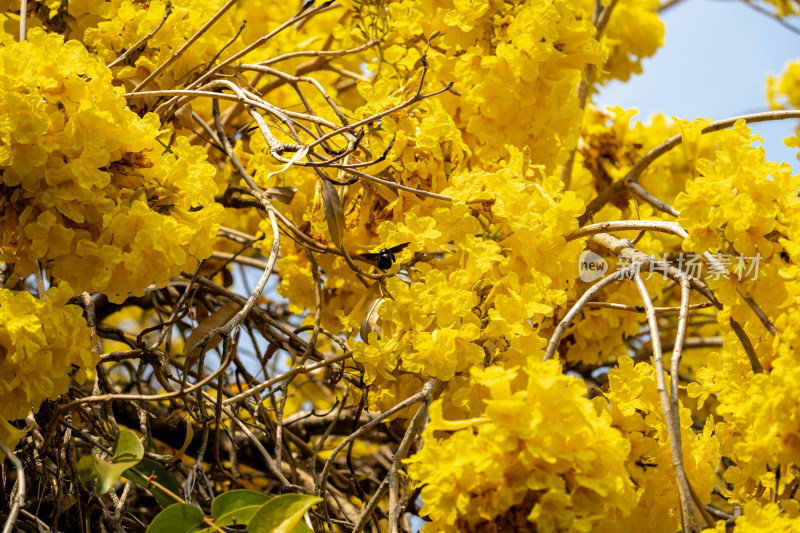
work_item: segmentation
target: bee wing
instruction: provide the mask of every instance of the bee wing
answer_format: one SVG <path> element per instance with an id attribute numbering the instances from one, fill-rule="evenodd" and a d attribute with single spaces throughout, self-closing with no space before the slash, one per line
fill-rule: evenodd
<path id="1" fill-rule="evenodd" d="M 377 261 L 379 257 L 380 253 L 363 253 L 359 255 L 361 256 L 361 257 L 368 261 Z"/>
<path id="2" fill-rule="evenodd" d="M 410 243 L 411 242 L 407 242 L 395 246 L 389 249 L 392 253 L 398 253 L 405 249 Z"/>

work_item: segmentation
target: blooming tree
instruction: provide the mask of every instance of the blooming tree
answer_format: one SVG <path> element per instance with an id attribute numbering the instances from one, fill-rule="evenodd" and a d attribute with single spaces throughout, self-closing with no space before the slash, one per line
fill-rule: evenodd
<path id="1" fill-rule="evenodd" d="M 329 2 L 150 0 L 0 0 L 0 452 L 4 527 L 77 531 L 293 531 L 405 531 L 426 523 L 424 531 L 663 532 L 702 530 L 786 531 L 800 528 L 800 183 L 787 164 L 768 161 L 748 123 L 800 117 L 800 63 L 767 82 L 772 111 L 712 121 L 657 117 L 634 123 L 634 110 L 593 106 L 598 86 L 639 73 L 664 40 L 659 11 L 677 2 L 652 0 L 340 0 Z M 746 1 L 784 25 L 800 8 L 794 0 Z"/>

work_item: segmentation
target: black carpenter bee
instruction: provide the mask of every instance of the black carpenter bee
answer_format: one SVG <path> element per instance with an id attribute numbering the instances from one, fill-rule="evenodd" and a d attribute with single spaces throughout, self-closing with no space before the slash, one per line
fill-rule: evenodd
<path id="1" fill-rule="evenodd" d="M 645 471 L 646 471 L 648 467 L 655 467 L 659 466 L 653 461 L 655 460 L 649 460 L 649 461 L 642 458 L 641 458 L 637 460 L 636 459 L 635 464 L 640 467 Z"/>
<path id="2" fill-rule="evenodd" d="M 372 262 L 376 262 L 377 266 L 382 270 L 388 270 L 396 260 L 395 254 L 399 253 L 407 247 L 411 243 L 408 242 L 400 244 L 391 248 L 385 248 L 376 253 L 366 253 L 360 255 L 366 260 Z"/>

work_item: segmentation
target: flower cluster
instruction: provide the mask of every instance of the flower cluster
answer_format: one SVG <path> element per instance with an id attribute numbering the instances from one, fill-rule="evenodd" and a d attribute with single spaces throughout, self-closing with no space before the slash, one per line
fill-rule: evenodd
<path id="1" fill-rule="evenodd" d="M 777 15 L 782 17 L 787 15 L 800 13 L 800 3 L 797 2 L 797 0 L 763 0 L 767 3 L 775 6 Z"/>
<path id="2" fill-rule="evenodd" d="M 454 196 L 452 208 L 436 208 L 429 217 L 407 215 L 404 222 L 384 222 L 378 229 L 385 242 L 412 241 L 400 258 L 402 262 L 414 250 L 443 251 L 442 261 L 416 264 L 413 284 L 394 277 L 386 281 L 388 297 L 379 309 L 381 336 L 373 334 L 355 347 L 354 359 L 364 364 L 368 382 L 380 376 L 390 380 L 395 369 L 447 381 L 483 361 L 506 359 L 503 347 L 521 337 L 538 338 L 537 325 L 565 300 L 565 288 L 576 276 L 575 260 L 580 243 L 565 243 L 564 236 L 575 227 L 575 217 L 583 211 L 583 204 L 570 194 L 561 194 L 558 179 L 540 176 L 529 164 L 524 153 L 509 147 L 510 159 L 496 173 L 477 170 L 451 175 L 451 186 L 444 191 Z M 482 227 L 482 222 L 491 221 L 489 227 Z"/>
<path id="3" fill-rule="evenodd" d="M 794 235 L 795 218 L 800 202 L 797 197 L 798 177 L 792 177 L 789 165 L 765 161 L 763 149 L 750 146 L 761 137 L 750 135 L 750 129 L 740 120 L 732 129 L 719 132 L 716 138 L 718 148 L 713 161 L 695 155 L 698 135 L 693 140 L 692 132 L 701 129 L 708 121 L 696 121 L 682 124 L 686 140 L 684 149 L 697 177 L 687 181 L 685 191 L 677 195 L 674 206 L 680 213 L 678 220 L 690 235 L 683 242 L 683 250 L 701 253 L 722 251 L 728 254 L 751 256 L 759 255 L 761 259 L 758 278 L 741 280 L 734 276 L 708 280 L 709 284 L 716 292 L 721 302 L 734 307 L 735 319 L 746 307 L 742 298 L 758 295 L 759 302 L 769 314 L 776 315 L 786 300 L 788 293 L 779 271 L 786 265 L 778 256 L 784 246 L 782 236 Z"/>
<path id="4" fill-rule="evenodd" d="M 203 2 L 192 0 L 182 0 L 175 2 L 153 1 L 144 6 L 139 2 L 128 0 L 115 0 L 102 2 L 92 2 L 74 7 L 70 4 L 70 10 L 76 18 L 93 13 L 99 18 L 96 24 L 86 28 L 82 36 L 76 36 L 106 64 L 110 63 L 157 27 L 164 17 L 169 4 L 170 13 L 165 23 L 151 39 L 142 53 L 133 55 L 124 63 L 115 68 L 115 78 L 124 82 L 127 89 L 132 89 L 142 81 L 173 54 L 223 5 L 223 1 Z M 216 24 L 213 32 L 208 32 L 177 58 L 171 67 L 147 88 L 151 89 L 179 87 L 201 72 L 197 67 L 209 64 L 217 54 L 236 34 L 236 29 L 230 17 L 225 17 Z"/>
<path id="5" fill-rule="evenodd" d="M 79 307 L 65 304 L 73 293 L 67 284 L 47 291 L 43 300 L 36 299 L 27 292 L 0 289 L 0 395 L 3 399 L 0 409 L 0 420 L 13 420 L 24 418 L 32 409 L 36 410 L 43 400 L 56 398 L 67 391 L 71 374 L 75 374 L 77 381 L 82 382 L 85 370 L 93 367 L 98 361 L 98 357 L 92 353 L 92 337 Z"/>
<path id="6" fill-rule="evenodd" d="M 797 336 L 793 329 L 800 307 L 797 260 L 800 256 L 797 245 L 800 235 L 798 222 L 797 178 L 791 176 L 789 166 L 764 162 L 763 149 L 750 147 L 753 140 L 747 127 L 737 122 L 733 130 L 718 134 L 719 149 L 713 162 L 700 158 L 696 161 L 696 178 L 687 182 L 686 189 L 676 200 L 676 207 L 681 209 L 680 221 L 691 233 L 686 246 L 708 250 L 755 251 L 766 258 L 756 281 L 718 280 L 708 282 L 726 308 L 717 315 L 723 342 L 722 350 L 710 353 L 706 364 L 696 372 L 697 382 L 689 385 L 688 392 L 702 405 L 710 401 L 716 417 L 705 424 L 713 423 L 721 453 L 732 461 L 724 470 L 724 478 L 730 490 L 724 496 L 742 505 L 751 502 L 752 519 L 741 520 L 746 524 L 756 524 L 779 507 L 756 507 L 772 499 L 791 510 L 800 459 L 800 427 L 796 414 L 800 399 L 797 394 L 798 375 Z M 753 315 L 745 301 L 746 297 L 754 298 L 774 323 L 778 334 L 773 337 Z M 749 356 L 737 336 L 727 327 L 731 317 L 741 322 L 754 347 Z M 763 373 L 750 360 L 756 357 Z M 768 486 L 772 494 L 764 495 Z"/>
<path id="7" fill-rule="evenodd" d="M 723 337 L 723 350 L 710 353 L 706 364 L 696 372 L 697 382 L 688 385 L 688 394 L 698 399 L 699 406 L 711 401 L 717 416 L 714 430 L 719 439 L 721 453 L 732 460 L 732 464 L 724 470 L 724 478 L 730 486 L 729 499 L 742 504 L 762 498 L 765 487 L 775 488 L 778 480 L 776 501 L 790 501 L 798 473 L 793 465 L 800 464 L 800 423 L 796 417 L 800 398 L 797 393 L 798 375 L 797 335 L 789 325 L 798 319 L 798 307 L 796 302 L 779 315 L 775 323 L 780 332 L 775 338 L 754 341 L 756 353 L 766 372 L 755 374 L 741 345 L 733 332 L 726 332 Z M 731 316 L 726 310 L 719 319 L 721 324 Z"/>
<path id="8" fill-rule="evenodd" d="M 767 92 L 770 103 L 772 107 L 777 109 L 788 108 L 796 108 L 800 107 L 800 62 L 791 61 L 786 64 L 783 72 L 777 77 L 769 76 L 767 86 Z"/>
<path id="9" fill-rule="evenodd" d="M 751 502 L 744 506 L 743 515 L 736 520 L 736 531 L 742 533 L 777 533 L 797 530 L 800 523 L 800 513 L 795 500 L 794 504 L 782 509 L 777 503 L 770 503 L 762 504 L 758 502 Z M 719 521 L 716 525 L 716 532 L 723 533 L 727 530 L 725 521 Z"/>
<path id="10" fill-rule="evenodd" d="M 626 468 L 636 487 L 637 503 L 629 515 L 617 513 L 601 526 L 598 531 L 628 531 L 648 524 L 646 531 L 668 533 L 680 528 L 680 516 L 677 487 L 667 427 L 657 389 L 655 371 L 652 365 L 645 363 L 634 364 L 629 357 L 619 358 L 618 367 L 611 370 L 608 376 L 608 391 L 594 399 L 596 407 L 602 412 L 608 411 L 612 420 L 612 427 L 619 429 L 630 444 L 630 452 L 625 462 Z M 716 479 L 716 467 L 720 458 L 720 446 L 710 423 L 700 434 L 693 433 L 691 411 L 680 405 L 681 439 L 684 461 L 683 466 L 690 483 L 703 503 L 709 503 Z"/>
<path id="11" fill-rule="evenodd" d="M 720 309 L 693 314 L 689 333 L 722 345 L 686 354 L 693 381 L 680 389 L 679 428 L 685 472 L 699 507 L 715 499 L 745 507 L 736 525 L 744 531 L 796 525 L 800 508 L 795 499 L 800 480 L 800 333 L 800 183 L 788 166 L 768 161 L 741 120 L 731 130 L 703 136 L 708 120 L 632 122 L 635 110 L 597 110 L 590 101 L 597 84 L 630 78 L 664 41 L 658 0 L 616 1 L 607 26 L 598 29 L 593 0 L 453 0 L 339 1 L 310 20 L 296 20 L 216 76 L 262 96 L 276 110 L 268 126 L 278 140 L 300 146 L 350 120 L 358 142 L 332 166 L 303 166 L 343 149 L 341 131 L 292 166 L 276 159 L 242 107 L 221 101 L 223 124 L 234 152 L 281 219 L 276 229 L 258 208 L 239 210 L 225 205 L 255 206 L 238 185 L 242 178 L 221 150 L 211 166 L 205 148 L 215 144 L 210 99 L 198 97 L 174 116 L 149 113 L 166 100 L 125 94 L 169 62 L 144 89 L 183 88 L 295 15 L 302 3 L 256 0 L 231 7 L 205 32 L 197 33 L 226 2 L 108 0 L 30 1 L 28 41 L 17 43 L 9 30 L 16 5 L 0 0 L 4 29 L 0 33 L 0 259 L 22 277 L 44 269 L 53 286 L 42 299 L 0 288 L 0 433 L 0 439 L 13 446 L 23 433 L 11 423 L 62 393 L 96 361 L 88 327 L 68 298 L 81 291 L 104 292 L 114 304 L 195 268 L 218 248 L 214 272 L 225 252 L 266 253 L 274 231 L 282 231 L 276 283 L 296 335 L 321 327 L 317 352 L 352 348 L 352 359 L 342 363 L 343 382 L 323 386 L 326 368 L 296 378 L 282 401 L 287 412 L 329 404 L 343 387 L 360 412 L 390 409 L 434 379 L 448 385 L 432 404 L 422 446 L 409 461 L 408 478 L 419 485 L 429 529 L 444 531 L 516 530 L 673 532 L 681 523 L 674 459 L 653 363 L 643 361 L 650 338 L 637 287 L 625 279 L 604 288 L 563 333 L 555 360 L 543 362 L 544 348 L 568 310 L 590 287 L 578 278 L 578 260 L 588 241 L 570 236 L 581 223 L 626 220 L 676 221 L 626 189 L 596 212 L 584 213 L 587 205 L 623 179 L 648 151 L 679 132 L 683 146 L 659 157 L 637 180 L 646 191 L 674 208 L 688 236 L 616 231 L 651 256 L 759 257 L 758 276 L 711 274 L 715 263 L 696 273 L 713 291 Z M 800 106 L 800 63 L 793 63 L 768 89 L 774 107 Z M 101 319 L 125 336 L 162 321 L 160 312 L 126 308 Z M 678 306 L 679 286 L 654 276 L 645 283 L 658 307 Z M 382 276 L 363 254 L 403 244 Z M 222 220 L 239 239 L 222 245 L 213 240 Z M 754 300 L 774 324 L 777 335 L 752 313 Z M 797 11 L 796 2 L 770 1 L 781 15 Z M 419 408 L 418 403 L 394 415 L 400 425 Z M 731 319 L 740 322 L 749 345 L 731 329 Z M 163 22 L 144 47 L 132 47 Z M 356 53 L 334 51 L 371 41 Z M 342 216 L 339 233 L 331 222 L 333 211 Z M 265 358 L 287 346 L 274 342 Z M 167 340 L 174 354 L 184 340 Z M 269 68 L 300 76 L 290 80 Z M 625 263 L 608 258 L 612 271 Z M 665 345 L 672 329 L 659 331 Z M 239 382 L 224 391 L 245 390 Z"/>
<path id="12" fill-rule="evenodd" d="M 446 97 L 445 104 L 475 152 L 487 160 L 501 154 L 504 145 L 529 146 L 537 158 L 537 163 L 551 165 L 564 156 L 563 147 L 574 143 L 580 116 L 579 104 L 572 96 L 587 64 L 602 66 L 608 52 L 595 38 L 595 29 L 591 21 L 591 7 L 586 11 L 570 1 L 522 2 L 511 5 L 487 0 L 472 2 L 453 2 L 449 0 L 404 0 L 388 6 L 393 29 L 387 39 L 402 43 L 422 43 L 413 47 L 400 45 L 388 48 L 384 57 L 402 75 L 414 68 L 429 39 L 428 62 L 431 66 L 432 86 L 457 81 L 454 95 Z M 378 64 L 378 76 L 384 76 L 391 67 Z M 525 121 L 509 120 L 515 116 L 530 117 Z"/>
<path id="13" fill-rule="evenodd" d="M 498 529 L 527 530 L 534 522 L 538 531 L 588 531 L 616 514 L 627 515 L 636 504 L 635 491 L 625 467 L 630 447 L 617 430 L 612 428 L 609 414 L 596 409 L 584 396 L 586 388 L 581 380 L 564 375 L 559 364 L 552 361 L 543 363 L 531 358 L 525 369 L 493 367 L 484 370 L 472 369 L 471 376 L 475 387 L 484 389 L 487 396 L 484 416 L 463 421 L 444 418 L 440 401 L 431 405 L 431 419 L 425 431 L 423 449 L 410 460 L 409 476 L 424 484 L 421 494 L 425 512 L 434 520 L 422 530 L 451 531 L 479 531 L 490 524 Z M 526 385 L 518 389 L 515 382 L 521 378 Z"/>
<path id="14" fill-rule="evenodd" d="M 103 291 L 114 301 L 124 300 L 130 291 L 139 294 L 152 282 L 163 284 L 182 269 L 193 269 L 198 260 L 209 256 L 222 208 L 214 203 L 214 168 L 206 162 L 203 148 L 190 146 L 185 138 L 178 138 L 167 154 L 159 142 L 158 118 L 151 114 L 141 118 L 128 109 L 119 89 L 112 85 L 110 72 L 77 41 L 64 42 L 60 36 L 37 30 L 30 31 L 29 40 L 0 48 L 0 184 L 0 259 L 16 263 L 16 270 L 23 276 L 35 271 L 41 263 L 57 278 L 70 283 L 76 290 Z"/>
<path id="15" fill-rule="evenodd" d="M 653 56 L 663 44 L 664 26 L 658 16 L 657 9 L 662 3 L 658 0 L 624 0 L 614 4 L 614 10 L 603 35 L 605 44 L 610 51 L 608 59 L 603 66 L 599 78 L 601 82 L 614 79 L 627 81 L 632 74 L 642 73 L 641 60 Z"/>

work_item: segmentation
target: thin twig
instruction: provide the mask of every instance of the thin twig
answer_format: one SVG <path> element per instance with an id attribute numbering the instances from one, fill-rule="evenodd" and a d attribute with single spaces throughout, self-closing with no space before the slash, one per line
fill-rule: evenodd
<path id="1" fill-rule="evenodd" d="M 140 48 L 160 30 L 172 12 L 172 6 L 168 4 L 164 15 L 162 19 L 155 29 L 151 32 L 135 43 L 113 61 L 105 66 L 107 68 L 111 68 L 123 61 L 134 51 Z"/>
<path id="2" fill-rule="evenodd" d="M 296 52 L 291 52 L 263 62 L 258 64 L 267 65 L 271 64 L 298 56 L 310 56 L 316 58 L 298 66 L 295 71 L 295 76 L 301 76 L 323 68 L 328 62 L 327 56 L 345 55 L 358 52 L 379 43 L 379 40 L 371 40 L 363 45 L 355 48 L 341 51 L 330 51 L 326 50 L 320 51 Z M 223 125 L 227 127 L 235 117 L 242 111 L 243 107 L 241 103 L 236 103 L 224 112 L 222 119 Z M 287 83 L 285 79 L 275 78 L 265 86 L 259 89 L 259 94 L 264 95 L 271 92 Z M 250 86 L 255 86 L 264 74 L 259 72 L 250 82 Z M 326 42 L 323 46 L 323 50 L 331 45 L 333 41 L 333 35 L 331 34 Z"/>
<path id="3" fill-rule="evenodd" d="M 302 51 L 291 52 L 280 55 L 258 63 L 258 65 L 267 66 L 275 63 L 292 59 L 299 57 L 339 57 L 360 52 L 372 47 L 380 43 L 381 39 L 372 39 L 357 47 L 341 50 Z M 239 68 L 245 69 L 247 65 L 243 65 Z"/>
<path id="4" fill-rule="evenodd" d="M 602 37 L 611 15 L 618 0 L 610 0 L 607 6 L 604 9 L 600 0 L 596 0 L 593 15 L 593 22 L 596 28 L 595 35 L 595 39 L 599 41 Z M 577 94 L 579 102 L 579 110 L 585 110 L 587 99 L 594 81 L 596 67 L 592 64 L 587 64 L 585 68 L 584 76 L 578 83 Z M 561 169 L 561 178 L 564 185 L 564 191 L 569 190 L 571 183 L 571 176 L 578 144 L 572 147 L 567 161 Z"/>
<path id="5" fill-rule="evenodd" d="M 219 64 L 208 71 L 186 87 L 186 89 L 192 89 L 200 85 L 224 68 L 267 42 L 272 38 L 297 21 L 298 19 L 291 19 L 281 24 L 272 31 L 257 40 L 248 46 L 224 60 Z M 163 104 L 156 109 L 156 114 L 161 115 L 176 103 L 176 98 L 173 98 Z M 325 9 L 325 5 L 300 15 L 299 19 L 307 18 L 316 14 Z M 229 0 L 231 4 L 238 0 Z"/>
<path id="6" fill-rule="evenodd" d="M 27 9 L 28 0 L 21 0 L 20 11 L 19 36 L 20 43 L 27 39 Z"/>
<path id="7" fill-rule="evenodd" d="M 742 295 L 742 297 L 751 308 L 767 330 L 773 336 L 777 335 L 778 331 L 763 311 L 758 305 L 752 297 L 746 297 Z M 703 257 L 709 264 L 713 264 L 715 267 L 717 272 L 726 272 L 725 268 L 715 256 L 709 252 L 704 252 Z M 688 234 L 681 228 L 683 234 L 679 235 L 683 238 L 687 238 Z"/>
<path id="8" fill-rule="evenodd" d="M 627 266 L 625 269 L 619 270 L 607 276 L 599 281 L 586 291 L 559 323 L 551 337 L 548 343 L 544 357 L 545 361 L 553 358 L 563 335 L 568 327 L 584 306 L 604 288 L 612 283 L 621 279 L 631 271 Z"/>
<path id="9" fill-rule="evenodd" d="M 426 94 L 416 94 L 409 99 L 389 109 L 366 118 L 333 131 L 319 138 L 308 146 L 310 150 L 317 145 L 335 136 L 362 126 L 375 121 L 383 117 L 391 114 L 424 99 L 436 96 L 444 92 L 448 91 L 452 84 L 451 82 L 445 88 Z"/>
<path id="10" fill-rule="evenodd" d="M 45 294 L 44 281 L 42 273 L 41 265 L 37 259 L 36 263 L 37 267 L 34 273 L 36 282 L 37 292 L 38 297 L 41 301 L 45 298 Z"/>
<path id="11" fill-rule="evenodd" d="M 605 31 L 607 25 L 610 19 L 611 14 L 618 1 L 619 0 L 609 0 L 608 4 L 600 11 L 599 16 L 595 22 L 596 30 L 595 39 L 600 39 Z"/>
<path id="12" fill-rule="evenodd" d="M 758 305 L 752 297 L 746 297 L 742 295 L 742 297 L 744 300 L 753 311 L 765 327 L 769 333 L 774 336 L 778 334 L 778 330 L 764 312 Z"/>
<path id="13" fill-rule="evenodd" d="M 759 359 L 751 342 L 744 329 L 732 316 L 729 321 L 730 325 L 740 342 L 746 354 L 751 365 L 751 367 L 754 373 L 763 373 L 764 371 Z"/>
<path id="14" fill-rule="evenodd" d="M 645 308 L 640 305 L 630 305 L 608 302 L 588 302 L 585 307 L 598 308 L 607 308 L 639 313 L 645 313 Z M 681 310 L 681 307 L 654 307 L 655 313 L 669 313 Z M 698 304 L 691 304 L 688 309 L 692 310 L 708 308 L 714 305 L 710 302 L 703 302 Z"/>
<path id="15" fill-rule="evenodd" d="M 225 407 L 221 407 L 222 410 L 231 421 L 236 424 L 243 433 L 249 438 L 256 448 L 261 454 L 265 461 L 272 475 L 286 488 L 291 488 L 292 484 L 288 480 L 277 467 L 275 462 L 256 436 L 250 430 L 244 422 L 243 422 L 228 409 Z M 216 403 L 216 399 L 204 392 L 206 399 L 213 404 Z"/>
<path id="16" fill-rule="evenodd" d="M 154 394 L 150 395 L 142 394 L 120 394 L 112 393 L 100 395 L 94 395 L 74 400 L 60 407 L 63 410 L 67 410 L 82 404 L 95 403 L 105 403 L 120 400 L 153 401 L 157 402 L 172 398 L 185 396 L 190 393 L 203 388 L 221 374 L 225 372 L 233 357 L 233 353 L 229 353 L 219 367 L 206 377 L 190 386 L 181 389 L 171 390 L 162 394 Z M 218 334 L 224 330 L 225 326 L 211 331 L 217 331 L 212 336 Z M 209 341 L 211 337 L 209 339 L 201 341 L 198 345 L 198 347 Z"/>
<path id="17" fill-rule="evenodd" d="M 681 236 L 685 235 L 685 230 L 676 222 L 672 222 L 657 220 L 626 220 L 622 221 L 611 221 L 594 224 L 582 227 L 566 236 L 567 241 L 575 240 L 579 238 L 601 233 L 608 233 L 618 231 L 641 230 L 647 230 L 668 233 Z"/>
<path id="18" fill-rule="evenodd" d="M 35 522 L 38 529 L 40 533 L 50 533 L 52 530 L 37 516 L 31 513 L 24 509 L 20 509 L 20 514 L 29 519 Z"/>
<path id="19" fill-rule="evenodd" d="M 433 397 L 437 390 L 440 392 L 441 382 L 432 378 L 423 386 L 423 390 L 415 394 L 391 408 L 366 424 L 354 432 L 342 441 L 331 453 L 323 468 L 320 485 L 316 492 L 319 495 L 325 494 L 328 474 L 333 464 L 334 459 L 349 442 L 358 437 L 382 421 L 396 413 L 412 405 Z"/>
<path id="20" fill-rule="evenodd" d="M 767 9 L 759 5 L 754 3 L 750 0 L 741 0 L 744 4 L 758 12 L 774 20 L 782 26 L 796 34 L 800 34 L 800 29 L 790 24 L 783 19 L 779 14 L 768 11 Z"/>
<path id="21" fill-rule="evenodd" d="M 138 92 L 176 60 L 198 39 L 209 29 L 232 7 L 240 0 L 230 0 L 220 8 L 197 32 L 189 38 L 183 46 L 173 53 L 170 57 L 134 88 L 131 92 L 136 93 Z"/>
<path id="22" fill-rule="evenodd" d="M 14 530 L 17 517 L 20 511 L 25 504 L 26 494 L 26 481 L 24 469 L 21 461 L 4 442 L 0 439 L 0 450 L 14 466 L 17 474 L 12 502 L 2 533 L 10 533 Z"/>
<path id="23" fill-rule="evenodd" d="M 399 533 L 398 528 L 400 515 L 402 508 L 402 503 L 399 499 L 399 487 L 400 481 L 399 476 L 402 466 L 402 461 L 406 456 L 413 440 L 419 432 L 423 422 L 427 414 L 430 400 L 426 400 L 418 409 L 409 426 L 394 456 L 391 467 L 387 476 L 389 484 L 390 501 L 389 502 L 389 528 L 391 533 Z"/>
<path id="24" fill-rule="evenodd" d="M 330 366 L 343 361 L 351 357 L 353 353 L 346 353 L 309 365 L 301 365 L 293 367 L 281 374 L 263 382 L 256 386 L 246 390 L 235 396 L 228 398 L 223 401 L 223 405 L 228 405 L 240 402 L 256 394 L 298 374 L 303 374 L 312 372 L 316 370 Z"/>
<path id="25" fill-rule="evenodd" d="M 659 13 L 661 13 L 674 6 L 683 1 L 684 0 L 666 0 L 655 10 Z"/>

